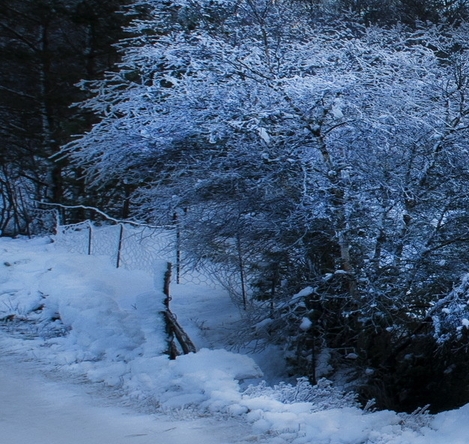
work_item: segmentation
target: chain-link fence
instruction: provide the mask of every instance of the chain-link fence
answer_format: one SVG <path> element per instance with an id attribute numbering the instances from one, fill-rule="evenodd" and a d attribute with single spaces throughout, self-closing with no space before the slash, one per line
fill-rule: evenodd
<path id="1" fill-rule="evenodd" d="M 173 263 L 176 283 L 186 284 L 190 283 L 214 287 L 220 286 L 210 269 L 195 269 L 187 264 L 181 251 L 177 226 L 158 228 L 146 226 L 133 226 L 129 224 L 97 225 L 89 221 L 66 225 L 58 225 L 56 229 L 56 243 L 68 251 L 73 253 L 91 255 L 107 255 L 116 267 L 121 267 L 131 270 L 141 270 L 153 274 L 156 262 L 163 261 Z"/>

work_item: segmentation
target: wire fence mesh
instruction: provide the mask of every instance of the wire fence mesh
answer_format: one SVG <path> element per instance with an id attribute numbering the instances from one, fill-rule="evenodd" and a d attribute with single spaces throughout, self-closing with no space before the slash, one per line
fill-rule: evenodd
<path id="1" fill-rule="evenodd" d="M 67 225 L 58 225 L 56 229 L 56 243 L 69 252 L 78 254 L 107 256 L 116 266 L 131 270 L 139 270 L 154 274 L 155 264 L 159 261 L 171 262 L 176 270 L 176 283 L 202 285 L 217 288 L 221 286 L 210 267 L 199 267 L 195 268 L 185 261 L 184 254 L 180 250 L 179 236 L 177 232 L 177 227 L 168 227 L 158 228 L 146 226 L 134 226 L 127 224 L 104 225 L 100 226 L 88 221 Z"/>
<path id="2" fill-rule="evenodd" d="M 79 254 L 91 254 L 90 249 L 91 223 L 88 221 L 63 226 L 59 224 L 56 229 L 56 235 L 55 242 L 69 252 Z"/>

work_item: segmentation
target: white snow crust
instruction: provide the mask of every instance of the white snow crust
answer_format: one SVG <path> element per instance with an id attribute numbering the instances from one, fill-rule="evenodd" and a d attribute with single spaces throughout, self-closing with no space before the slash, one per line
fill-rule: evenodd
<path id="1" fill-rule="evenodd" d="M 469 443 L 469 406 L 435 415 L 423 413 L 407 415 L 390 411 L 366 412 L 354 405 L 353 399 L 334 392 L 325 380 L 310 392 L 304 380 L 297 385 L 261 383 L 264 367 L 271 374 L 275 355 L 246 355 L 227 350 L 227 332 L 242 325 L 238 311 L 224 291 L 197 285 L 172 285 L 172 308 L 197 345 L 199 351 L 170 361 L 164 353 L 166 346 L 163 321 L 163 278 L 166 262 L 155 264 L 156 278 L 143 272 L 115 268 L 107 257 L 84 256 L 61 251 L 49 238 L 23 239 L 0 238 L 0 315 L 1 321 L 0 348 L 0 420 L 2 442 L 17 444 L 137 443 L 164 442 L 156 438 L 165 435 L 164 444 L 193 442 L 214 443 L 257 442 L 307 444 L 357 444 L 361 443 L 412 444 Z M 111 402 L 110 397 L 127 404 L 126 409 Z M 74 385 L 67 384 L 66 380 L 79 381 Z M 104 395 L 95 394 L 101 386 Z"/>

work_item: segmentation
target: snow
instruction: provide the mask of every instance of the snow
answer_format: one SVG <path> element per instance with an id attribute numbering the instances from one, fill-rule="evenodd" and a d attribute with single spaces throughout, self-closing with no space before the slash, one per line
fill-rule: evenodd
<path id="1" fill-rule="evenodd" d="M 239 421 L 215 421 L 208 418 L 200 418 L 180 420 L 159 414 L 140 413 L 127 407 L 103 399 L 103 393 L 97 397 L 96 388 L 88 383 L 72 384 L 62 379 L 47 377 L 41 374 L 40 368 L 30 362 L 17 362 L 16 357 L 6 356 L 2 354 L 0 361 L 0 391 L 2 395 L 0 406 L 1 443 L 18 444 L 111 444 L 127 444 L 131 442 L 137 444 L 152 444 L 160 442 L 167 444 L 179 444 L 193 442 L 208 444 L 221 444 L 228 439 L 232 442 L 243 443 L 242 436 L 250 436 L 248 428 Z"/>
<path id="2" fill-rule="evenodd" d="M 310 330 L 309 329 L 313 326 L 312 321 L 307 318 L 303 317 L 300 325 L 300 329 L 304 331 Z"/>
<path id="3" fill-rule="evenodd" d="M 431 416 L 423 411 L 410 415 L 387 411 L 362 411 L 356 404 L 352 394 L 346 395 L 323 379 L 313 388 L 303 379 L 295 385 L 284 383 L 271 384 L 276 368 L 279 376 L 282 365 L 274 351 L 247 355 L 229 350 L 244 324 L 236 307 L 221 289 L 192 284 L 172 285 L 172 308 L 199 350 L 170 361 L 164 353 L 166 346 L 161 312 L 163 308 L 162 278 L 167 263 L 155 263 L 155 277 L 138 270 L 115 269 L 108 257 L 76 255 L 62 250 L 47 238 L 25 239 L 0 239 L 0 327 L 0 420 L 3 440 L 11 444 L 29 443 L 40 444 L 117 443 L 132 442 L 139 443 L 161 442 L 179 444 L 190 442 L 219 443 L 263 442 L 274 444 L 290 443 L 341 444 L 375 443 L 398 444 L 467 443 L 469 406 Z M 307 328 L 309 320 L 305 318 L 300 328 Z"/>
<path id="4" fill-rule="evenodd" d="M 292 297 L 293 301 L 295 299 L 303 298 L 302 297 L 308 296 L 314 292 L 314 289 L 311 287 L 309 286 L 303 289 Z"/>

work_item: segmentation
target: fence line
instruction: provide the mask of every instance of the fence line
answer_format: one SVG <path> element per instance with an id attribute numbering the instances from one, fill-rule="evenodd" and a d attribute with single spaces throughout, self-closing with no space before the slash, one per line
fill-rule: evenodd
<path id="1" fill-rule="evenodd" d="M 115 266 L 133 270 L 141 270 L 155 276 L 155 265 L 157 261 L 170 262 L 175 269 L 175 284 L 194 284 L 218 289 L 222 288 L 228 292 L 235 303 L 246 310 L 253 285 L 253 277 L 245 264 L 239 237 L 235 239 L 238 253 L 236 258 L 226 258 L 222 261 L 213 261 L 209 258 L 196 259 L 184 253 L 184 225 L 179 215 L 175 214 L 172 225 L 159 227 L 122 221 L 109 216 L 97 208 L 80 205 L 74 206 L 37 202 L 38 207 L 31 210 L 31 222 L 28 228 L 29 235 L 38 235 L 49 234 L 55 231 L 57 244 L 72 253 L 88 255 L 107 255 Z M 61 224 L 61 211 L 78 210 L 94 213 L 108 221 L 107 223 L 94 223 L 89 220 L 72 224 Z M 46 209 L 39 208 L 46 205 Z"/>
<path id="2" fill-rule="evenodd" d="M 56 241 L 58 245 L 73 253 L 91 255 L 104 255 L 109 257 L 117 268 L 146 271 L 155 277 L 156 261 L 165 261 L 167 265 L 162 291 L 165 295 L 165 310 L 162 312 L 165 320 L 168 346 L 167 353 L 171 359 L 175 359 L 178 355 L 196 352 L 196 347 L 177 320 L 177 318 L 172 312 L 169 305 L 171 299 L 170 292 L 171 275 L 174 261 L 178 262 L 178 274 L 180 270 L 179 231 L 177 227 L 173 229 L 142 226 L 133 226 L 129 224 L 119 223 L 115 225 L 106 225 L 98 226 L 89 221 L 68 225 L 56 225 Z M 181 282 L 181 276 L 177 277 L 177 283 Z"/>
<path id="3" fill-rule="evenodd" d="M 56 243 L 71 253 L 90 255 L 107 255 L 116 266 L 131 270 L 138 270 L 145 271 L 153 275 L 156 261 L 162 261 L 169 262 L 176 265 L 176 283 L 186 284 L 191 283 L 198 285 L 204 285 L 212 287 L 220 287 L 215 278 L 210 278 L 211 273 L 202 273 L 189 267 L 184 267 L 183 255 L 180 250 L 180 234 L 177 226 L 173 228 L 164 227 L 158 228 L 143 226 L 138 227 L 123 223 L 98 226 L 88 220 L 80 223 L 65 225 L 56 225 Z"/>

